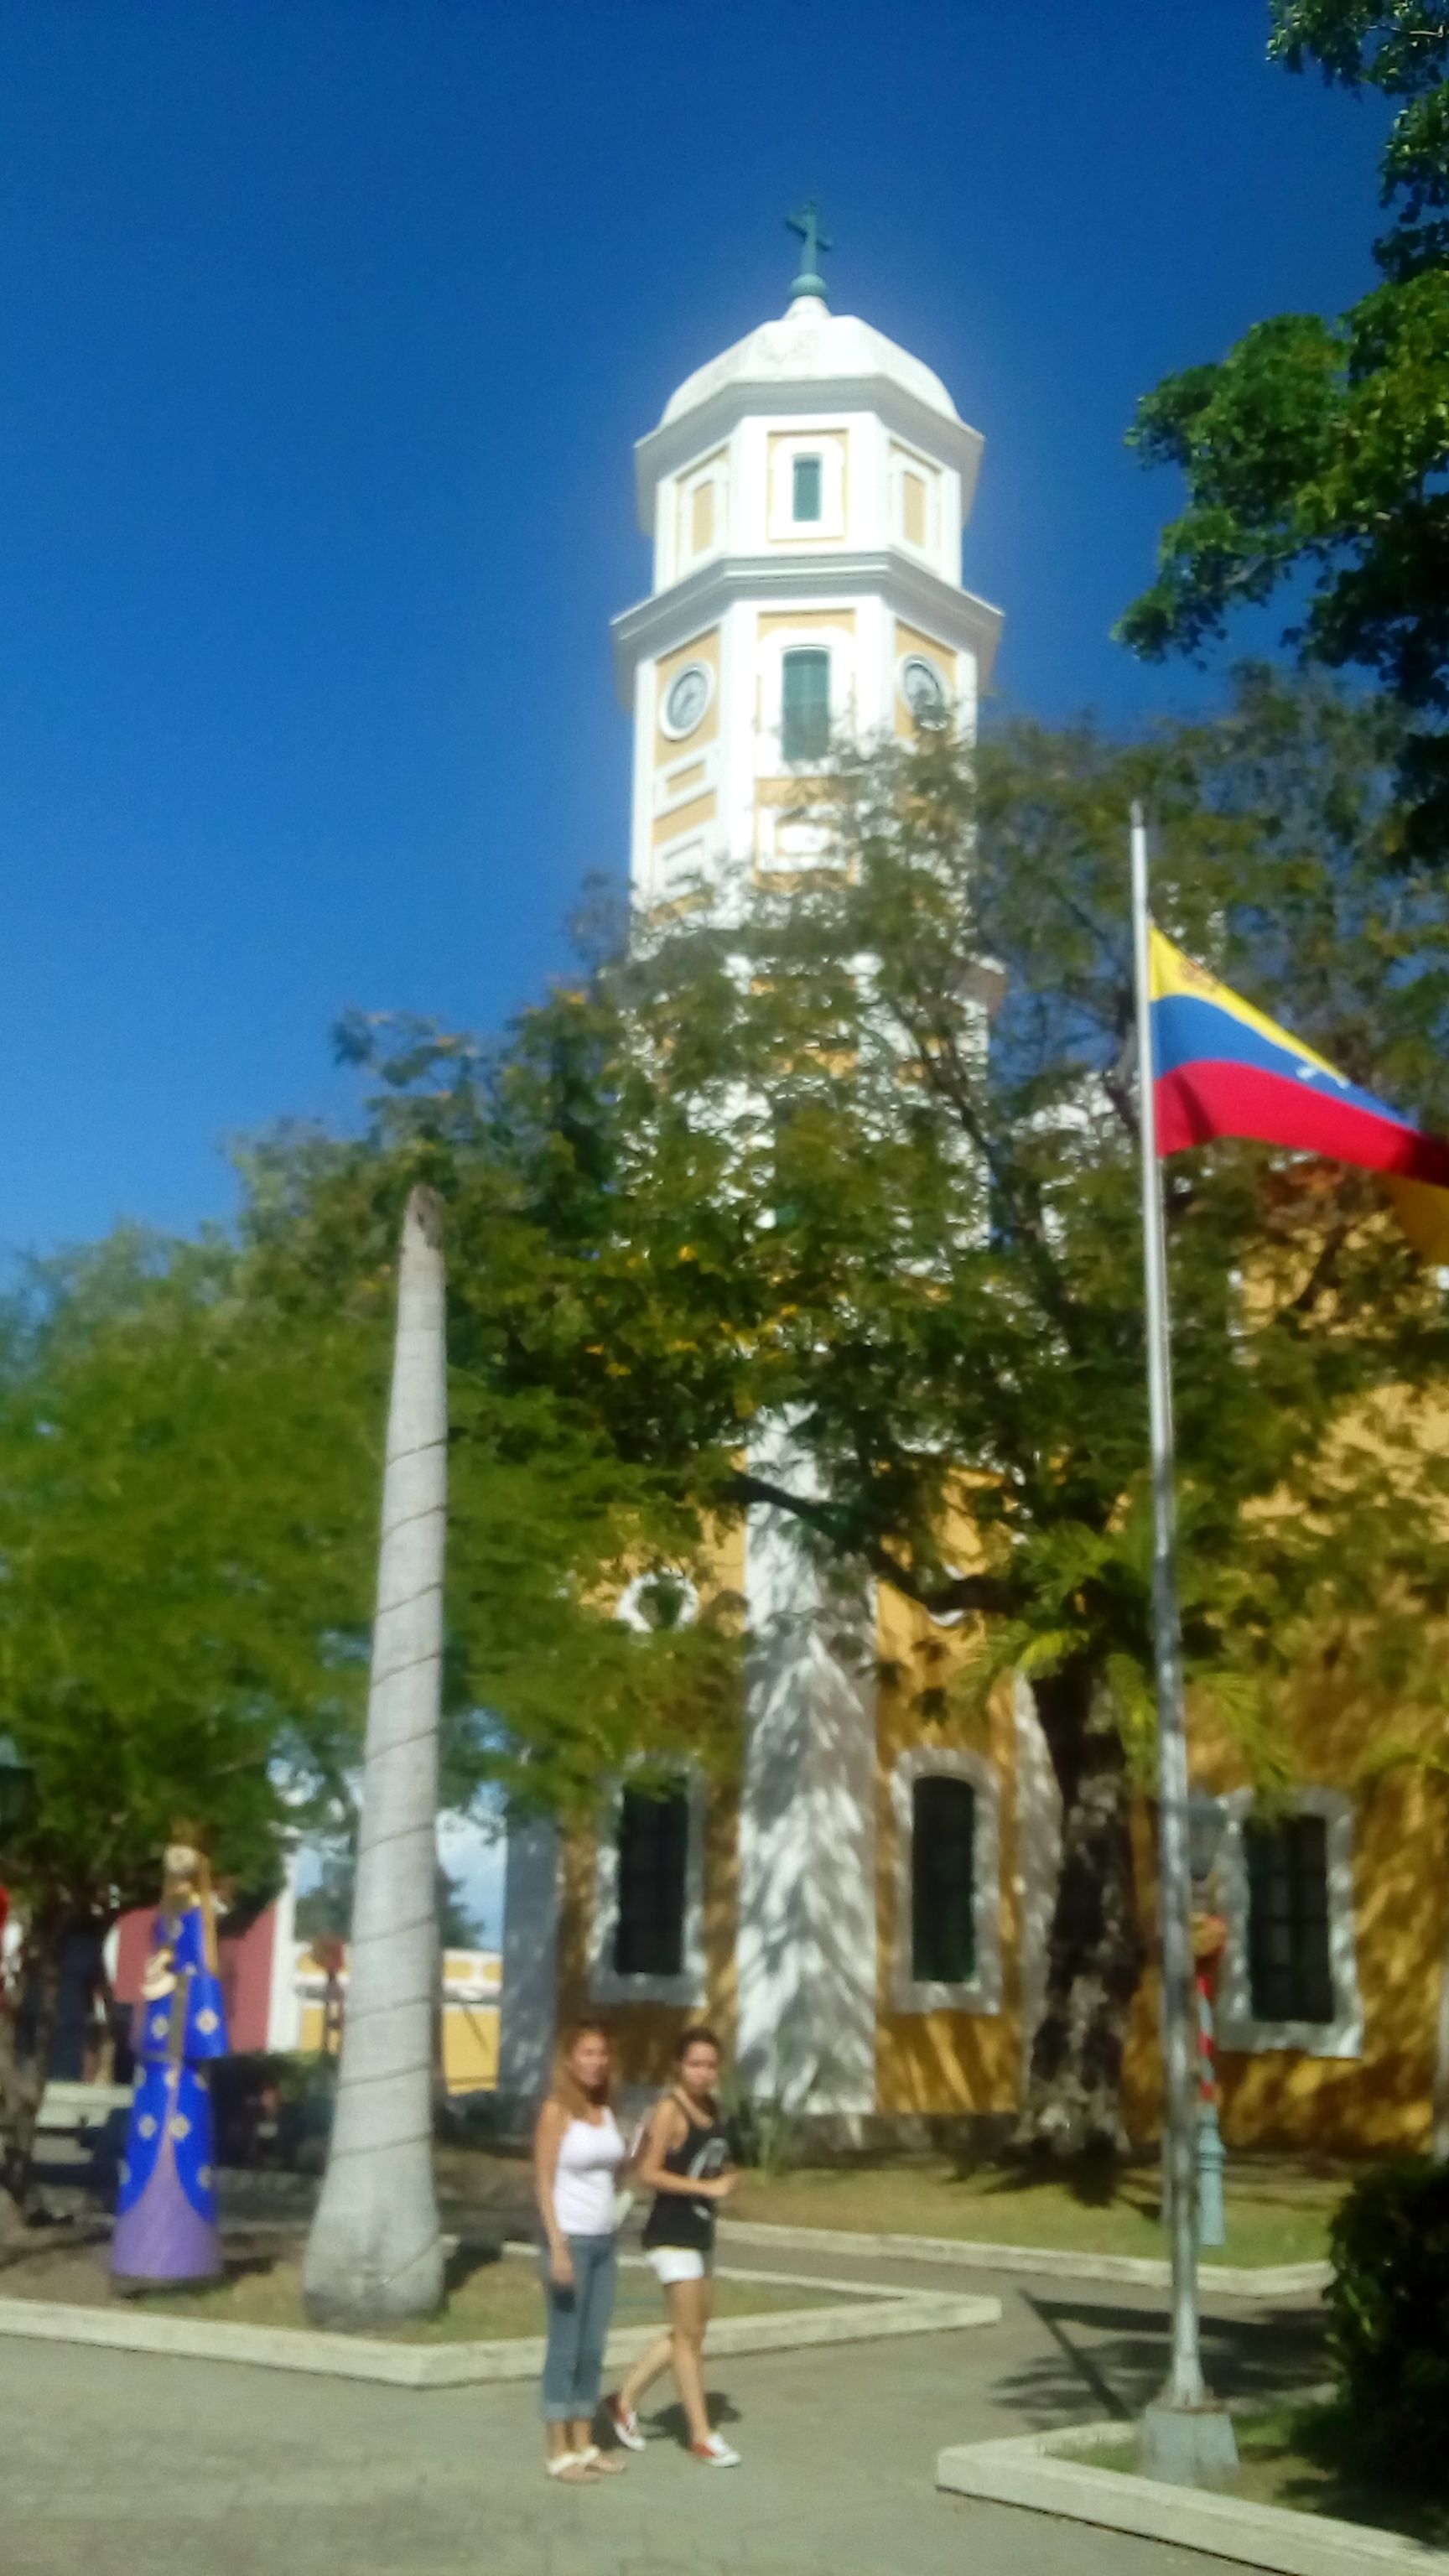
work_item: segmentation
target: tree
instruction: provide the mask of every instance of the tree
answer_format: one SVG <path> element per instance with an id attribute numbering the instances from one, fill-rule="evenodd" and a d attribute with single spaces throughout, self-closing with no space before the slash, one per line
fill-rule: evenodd
<path id="1" fill-rule="evenodd" d="M 471 1278 L 472 1330 L 501 1401 L 561 1407 L 583 1435 L 702 1519 L 769 1502 L 793 1516 L 805 1544 L 934 1610 L 974 1620 L 974 1665 L 957 1685 L 942 1649 L 922 1717 L 1012 1668 L 1031 1677 L 1063 1797 L 1066 1833 L 1027 2129 L 1058 2146 L 1118 2141 L 1121 2043 L 1143 1956 L 1127 1829 L 1132 1762 L 1150 1746 L 1150 1556 L 1125 850 L 1127 804 L 1141 794 L 1156 816 L 1159 917 L 1192 949 L 1360 1079 L 1431 1120 L 1449 1116 L 1449 895 L 1406 861 L 1386 903 L 1383 871 L 1398 828 L 1387 775 L 1398 747 L 1390 715 L 1258 673 L 1245 676 L 1226 718 L 1133 746 L 1021 724 L 974 756 L 943 735 L 843 758 L 832 781 L 840 860 L 778 894 L 736 887 L 728 904 L 639 923 L 629 951 L 548 1000 L 491 1061 L 414 1029 L 388 1054 L 399 1133 L 413 1112 L 435 1140 L 440 1073 L 469 1095 L 468 1132 L 486 1133 L 514 1250 Z M 1446 1471 L 1408 1437 L 1399 1392 L 1443 1385 L 1449 1350 L 1442 1304 L 1362 1175 L 1227 1145 L 1173 1164 L 1169 1177 L 1187 1640 L 1194 1685 L 1232 1719 L 1261 1770 L 1274 1762 L 1273 1705 L 1283 1675 L 1331 1636 L 1347 1652 L 1444 1607 L 1444 1574 L 1430 1534 Z M 821 1473 L 812 1489 L 779 1484 L 745 1454 L 751 1428 L 785 1414 Z"/>
<path id="2" fill-rule="evenodd" d="M 325 1854 L 318 1881 L 295 1901 L 295 1927 L 298 1940 L 345 1938 L 351 1925 L 356 1883 L 355 1842 L 341 1851 Z M 460 1885 L 439 1863 L 436 1875 L 436 1903 L 440 1946 L 444 1948 L 475 1948 L 482 1937 L 482 1927 L 466 1901 Z"/>
<path id="3" fill-rule="evenodd" d="M 1146 463 L 1177 465 L 1187 484 L 1187 505 L 1161 536 L 1157 578 L 1121 620 L 1122 638 L 1147 657 L 1200 649 L 1241 605 L 1266 602 L 1289 577 L 1300 576 L 1306 607 L 1293 637 L 1316 662 L 1371 671 L 1416 717 L 1399 752 L 1409 842 L 1444 865 L 1449 853 L 1449 164 L 1449 20 L 1437 0 L 1273 0 L 1272 54 L 1296 71 L 1314 60 L 1332 83 L 1374 89 L 1397 104 L 1383 159 L 1382 199 L 1396 219 L 1374 248 L 1383 282 L 1334 322 L 1312 314 L 1284 314 L 1254 325 L 1222 360 L 1172 375 L 1140 404 L 1131 440 Z"/>
<path id="4" fill-rule="evenodd" d="M 352 2326 L 433 2313 L 442 2298 L 443 2257 L 432 2171 L 432 2031 L 439 1981 L 436 1832 L 444 1627 L 443 1587 L 447 1522 L 447 1370 L 441 1209 L 434 1195 L 419 1186 L 409 1196 L 404 1216 L 388 1432 L 347 2010 L 326 2175 L 305 2252 L 304 2285 L 309 2310 L 323 2322 Z"/>
<path id="5" fill-rule="evenodd" d="M 351 1020 L 340 1035 L 343 1054 L 378 1084 L 354 1138 L 282 1130 L 244 1157 L 242 1231 L 251 1278 L 305 1341 L 320 1317 L 373 1336 L 393 1294 L 393 1251 L 409 1191 L 419 1183 L 437 1191 L 447 1217 L 450 1463 L 440 1797 L 445 1809 L 466 1811 L 484 1782 L 502 1788 L 515 1812 L 589 1813 L 603 1780 L 640 1750 L 684 1749 L 716 1766 L 733 1759 L 740 1641 L 737 1603 L 715 1589 L 695 1622 L 629 1627 L 612 1614 L 625 1585 L 652 1568 L 703 1583 L 711 1531 L 693 1461 L 695 1423 L 679 1414 L 665 1443 L 648 1415 L 626 1423 L 628 1381 L 593 1344 L 593 1261 L 616 1227 L 614 1108 L 593 1095 L 592 1013 L 563 999 L 497 1050 L 413 1021 Z M 595 1401 L 596 1372 L 614 1392 L 606 1412 Z"/>
<path id="6" fill-rule="evenodd" d="M 125 1232 L 91 1251 L 38 1267 L 0 1318 L 0 1717 L 37 1773 L 36 1812 L 0 1857 L 25 1930 L 21 1967 L 0 2017 L 0 2087 L 8 2120 L 7 2185 L 23 2199 L 65 1940 L 159 1894 L 159 1854 L 183 1817 L 208 1833 L 216 1871 L 255 1888 L 274 1878 L 285 1833 L 308 1816 L 331 1822 L 356 1730 L 366 1579 L 368 1444 L 363 1428 L 372 1354 L 365 1338 L 319 1326 L 303 1346 L 270 1309 L 247 1302 L 236 1252 L 218 1240 L 189 1246 Z M 39 1999 L 31 2063 L 17 2066 L 13 2008 L 22 1983 Z"/>

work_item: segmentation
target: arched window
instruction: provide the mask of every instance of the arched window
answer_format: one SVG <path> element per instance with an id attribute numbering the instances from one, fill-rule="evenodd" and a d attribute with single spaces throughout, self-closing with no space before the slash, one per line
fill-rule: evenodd
<path id="1" fill-rule="evenodd" d="M 823 760 L 830 749 L 830 652 L 819 648 L 801 648 L 788 651 L 782 657 L 781 748 L 785 761 Z"/>

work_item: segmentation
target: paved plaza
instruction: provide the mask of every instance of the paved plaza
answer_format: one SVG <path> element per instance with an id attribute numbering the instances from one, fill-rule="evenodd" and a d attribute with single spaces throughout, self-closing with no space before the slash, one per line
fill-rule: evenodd
<path id="1" fill-rule="evenodd" d="M 427 2393 L 61 2345 L 0 2341 L 5 2436 L 0 2555 L 4 2576 L 144 2576 L 170 2564 L 211 2576 L 587 2576 L 985 2576 L 1204 2576 L 1217 2563 L 1188 2552 L 935 2493 L 932 2464 L 942 2445 L 1131 2411 L 1162 2378 L 1161 2301 L 1121 2290 L 928 2272 L 912 2264 L 913 2282 L 998 2292 L 1006 2310 L 1000 2328 L 725 2361 L 711 2373 L 723 2423 L 746 2455 L 740 2471 L 705 2472 L 678 2449 L 667 2409 L 648 2453 L 609 2486 L 569 2491 L 544 2484 L 532 2388 L 514 2385 Z M 1208 2323 L 1209 2367 L 1225 2393 L 1321 2376 L 1318 2326 L 1308 2311 L 1222 2311 Z M 901 2277 L 873 2264 L 860 2277 Z"/>

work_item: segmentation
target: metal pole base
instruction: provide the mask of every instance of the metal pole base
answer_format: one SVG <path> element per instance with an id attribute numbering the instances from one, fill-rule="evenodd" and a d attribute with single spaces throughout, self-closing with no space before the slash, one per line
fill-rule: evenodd
<path id="1" fill-rule="evenodd" d="M 1139 2428 L 1139 2469 L 1143 2475 L 1177 2484 L 1210 2486 L 1231 2476 L 1239 2461 L 1232 2421 L 1224 2407 L 1210 2402 L 1199 2408 L 1176 2407 L 1159 2399 L 1145 2409 Z"/>

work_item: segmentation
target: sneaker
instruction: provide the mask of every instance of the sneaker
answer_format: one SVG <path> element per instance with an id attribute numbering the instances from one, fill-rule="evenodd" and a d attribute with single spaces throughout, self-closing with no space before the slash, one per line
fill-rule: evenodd
<path id="1" fill-rule="evenodd" d="M 704 2464 L 723 2467 L 741 2464 L 741 2455 L 717 2434 L 711 2434 L 706 2441 L 690 2444 L 691 2456 Z"/>
<path id="2" fill-rule="evenodd" d="M 617 2396 L 606 2399 L 605 2410 L 606 2419 L 616 2439 L 625 2448 L 636 2453 L 645 2451 L 646 2443 L 640 2431 L 637 2414 L 624 2406 Z"/>

